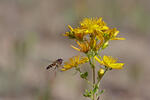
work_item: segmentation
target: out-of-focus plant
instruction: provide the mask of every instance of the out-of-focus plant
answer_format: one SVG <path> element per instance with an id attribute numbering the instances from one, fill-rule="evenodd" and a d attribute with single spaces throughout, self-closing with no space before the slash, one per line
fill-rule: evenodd
<path id="1" fill-rule="evenodd" d="M 81 78 L 87 81 L 87 82 L 91 87 L 90 89 L 86 89 L 84 95 L 83 93 L 84 96 L 89 98 L 92 100 L 98 100 L 100 95 L 103 93 L 103 90 L 99 90 L 100 84 L 101 81 L 106 72 L 107 72 L 113 69 L 122 69 L 124 65 L 124 63 L 117 63 L 117 59 L 110 57 L 112 56 L 107 56 L 105 55 L 102 57 L 101 51 L 105 49 L 109 46 L 109 42 L 111 42 L 111 40 L 123 40 L 126 38 L 122 38 L 118 37 L 117 36 L 119 32 L 116 28 L 112 28 L 108 27 L 104 21 L 103 22 L 102 18 L 84 18 L 82 22 L 81 20 L 79 27 L 76 28 L 72 28 L 69 24 L 68 27 L 71 30 L 63 35 L 70 38 L 68 39 L 73 39 L 78 45 L 78 47 L 71 45 L 72 48 L 84 54 L 84 56 L 79 55 L 77 56 L 72 57 L 69 61 L 65 62 L 63 68 L 60 70 L 65 71 L 74 68 L 75 70 L 79 72 Z M 93 81 L 91 82 L 89 81 L 88 76 L 88 72 L 83 71 L 81 67 L 81 65 L 86 64 L 84 63 L 89 63 L 91 69 L 93 74 L 92 73 Z M 96 67 L 100 68 L 98 69 L 100 70 L 96 71 Z M 99 64 L 100 65 L 96 65 L 96 60 Z"/>

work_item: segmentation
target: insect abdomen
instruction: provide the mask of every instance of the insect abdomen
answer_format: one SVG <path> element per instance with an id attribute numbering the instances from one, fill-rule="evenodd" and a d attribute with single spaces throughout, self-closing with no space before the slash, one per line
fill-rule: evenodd
<path id="1" fill-rule="evenodd" d="M 56 65 L 57 64 L 51 64 L 47 67 L 46 68 L 47 70 L 52 67 Z"/>

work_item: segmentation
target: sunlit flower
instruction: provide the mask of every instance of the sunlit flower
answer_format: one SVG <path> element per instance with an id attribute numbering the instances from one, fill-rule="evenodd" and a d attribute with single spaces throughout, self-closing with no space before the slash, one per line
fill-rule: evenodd
<path id="1" fill-rule="evenodd" d="M 62 35 L 72 38 L 76 38 L 74 36 L 73 29 L 69 24 L 68 27 L 70 30 L 71 31 L 67 32 L 64 34 Z"/>
<path id="2" fill-rule="evenodd" d="M 81 43 L 78 41 L 76 41 L 79 46 L 79 48 L 76 47 L 71 45 L 71 47 L 78 51 L 86 53 L 90 50 L 90 46 L 88 42 L 88 41 L 81 42 Z"/>
<path id="3" fill-rule="evenodd" d="M 104 38 L 108 40 L 108 39 L 113 40 L 125 40 L 125 38 L 115 37 L 118 35 L 119 31 L 115 28 L 111 29 L 110 29 L 104 32 Z"/>
<path id="4" fill-rule="evenodd" d="M 69 24 L 68 27 L 70 30 L 70 31 L 65 33 L 64 36 L 68 36 L 68 37 L 77 39 L 78 40 L 83 40 L 83 38 L 85 34 L 85 29 L 77 28 L 73 29 Z"/>
<path id="5" fill-rule="evenodd" d="M 104 39 L 100 33 L 98 36 L 97 34 L 97 39 L 93 38 L 95 39 L 91 38 L 90 39 L 89 44 L 90 48 L 94 51 L 98 51 L 102 45 L 104 40 Z"/>
<path id="6" fill-rule="evenodd" d="M 69 32 L 65 32 L 67 33 L 63 35 L 65 36 L 69 36 L 68 37 L 77 39 L 78 40 L 83 40 L 84 36 L 88 34 L 93 35 L 94 37 L 99 34 L 102 34 L 103 32 L 108 30 L 109 28 L 106 24 L 102 19 L 103 18 L 84 18 L 83 21 L 80 22 L 80 26 L 76 28 L 72 28 L 69 24 L 68 27 L 70 30 Z"/>
<path id="7" fill-rule="evenodd" d="M 109 29 L 106 25 L 106 24 L 103 20 L 102 22 L 102 18 L 84 18 L 83 21 L 80 22 L 80 24 L 81 28 L 86 29 L 86 32 L 84 33 L 91 34 L 95 34 L 101 32 L 101 31 Z"/>
<path id="8" fill-rule="evenodd" d="M 71 47 L 78 51 L 86 53 L 91 50 L 98 51 L 102 45 L 104 41 L 104 39 L 102 35 L 100 34 L 99 34 L 95 37 L 98 39 L 92 38 L 89 39 L 91 40 L 85 40 L 82 42 L 76 41 L 79 47 L 79 48 L 76 47 L 71 45 Z"/>
<path id="9" fill-rule="evenodd" d="M 124 63 L 116 63 L 117 61 L 117 59 L 115 59 L 110 56 L 105 56 L 104 55 L 103 60 L 101 60 L 97 57 L 95 56 L 94 58 L 102 65 L 103 65 L 109 68 L 116 69 L 122 69 L 124 65 Z"/>
<path id="10" fill-rule="evenodd" d="M 99 42 L 100 43 L 97 43 L 96 51 L 97 50 L 99 50 L 101 46 L 102 46 L 104 42 L 104 38 L 103 38 L 102 34 L 99 34 L 96 36 Z"/>
<path id="11" fill-rule="evenodd" d="M 70 58 L 68 62 L 64 62 L 64 65 L 62 69 L 60 70 L 65 71 L 74 67 L 78 67 L 78 66 L 87 62 L 88 62 L 88 58 L 86 57 L 75 56 L 71 58 Z"/>

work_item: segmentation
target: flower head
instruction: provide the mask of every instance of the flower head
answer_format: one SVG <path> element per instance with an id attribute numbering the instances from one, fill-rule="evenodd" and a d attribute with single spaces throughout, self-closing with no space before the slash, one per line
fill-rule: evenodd
<path id="1" fill-rule="evenodd" d="M 60 70 L 65 71 L 74 67 L 78 67 L 78 66 L 87 62 L 88 62 L 88 58 L 86 57 L 75 56 L 71 58 L 70 57 L 69 62 L 64 62 L 64 65 L 62 69 Z"/>
<path id="2" fill-rule="evenodd" d="M 86 41 L 80 43 L 79 41 L 76 41 L 80 48 L 74 47 L 72 44 L 71 47 L 78 51 L 86 53 L 90 50 L 90 46 L 88 42 Z"/>
<path id="3" fill-rule="evenodd" d="M 80 46 L 80 50 L 75 47 L 74 46 L 72 47 L 77 49 L 76 50 L 83 52 L 87 52 L 90 49 L 94 49 L 92 50 L 97 51 L 102 47 L 103 49 L 107 47 L 108 45 L 109 40 L 123 40 L 126 38 L 122 38 L 118 37 L 117 36 L 119 32 L 116 28 L 109 28 L 106 24 L 102 19 L 103 18 L 85 18 L 80 22 L 80 26 L 76 28 L 72 28 L 69 24 L 68 27 L 70 30 L 69 32 L 65 32 L 67 33 L 63 35 L 66 36 L 72 39 L 76 39 L 74 40 L 82 42 L 84 43 L 78 43 L 80 42 L 76 43 Z M 92 46 L 91 44 L 92 42 Z"/>
<path id="4" fill-rule="evenodd" d="M 80 26 L 76 28 L 73 29 L 69 24 L 68 27 L 70 30 L 69 32 L 65 32 L 67 33 L 63 35 L 65 36 L 69 36 L 68 37 L 77 39 L 78 40 L 83 40 L 84 36 L 88 34 L 93 35 L 95 37 L 97 35 L 102 33 L 103 32 L 108 30 L 109 28 L 106 24 L 102 19 L 103 18 L 84 18 L 83 21 L 80 22 Z"/>
<path id="5" fill-rule="evenodd" d="M 124 63 L 116 63 L 117 61 L 117 59 L 115 59 L 110 56 L 105 56 L 104 55 L 103 60 L 101 60 L 97 57 L 95 56 L 94 58 L 102 65 L 103 65 L 109 68 L 116 69 L 122 69 L 124 65 Z"/>
<path id="6" fill-rule="evenodd" d="M 71 45 L 71 47 L 78 51 L 86 53 L 89 53 L 87 52 L 93 50 L 94 51 L 98 51 L 102 45 L 104 41 L 104 39 L 102 35 L 100 34 L 99 34 L 94 38 L 90 38 L 89 40 L 85 40 L 81 42 L 77 41 L 76 41 L 79 46 L 79 48 L 75 47 L 76 46 Z"/>
<path id="7" fill-rule="evenodd" d="M 108 39 L 113 40 L 125 40 L 125 38 L 115 37 L 118 35 L 119 31 L 115 28 L 111 29 L 110 29 L 104 32 L 104 36 L 105 40 L 110 40 Z"/>
<path id="8" fill-rule="evenodd" d="M 83 38 L 85 34 L 85 29 L 78 28 L 74 28 L 74 30 L 69 24 L 68 27 L 70 30 L 69 32 L 65 32 L 67 33 L 63 35 L 66 36 L 68 36 L 70 38 L 79 40 L 83 40 Z"/>
<path id="9" fill-rule="evenodd" d="M 106 23 L 101 19 L 103 18 L 84 18 L 83 21 L 80 22 L 80 26 L 84 29 L 86 29 L 86 32 L 84 33 L 91 34 L 96 34 L 104 30 L 110 29 L 106 26 Z"/>

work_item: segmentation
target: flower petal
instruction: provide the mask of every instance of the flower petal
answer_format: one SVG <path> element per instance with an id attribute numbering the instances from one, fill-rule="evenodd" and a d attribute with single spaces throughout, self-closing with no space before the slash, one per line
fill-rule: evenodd
<path id="1" fill-rule="evenodd" d="M 124 65 L 124 63 L 114 63 L 112 64 L 111 64 L 108 66 L 114 69 L 122 69 Z"/>
<path id="2" fill-rule="evenodd" d="M 99 63 L 103 65 L 104 64 L 103 61 L 102 61 L 96 56 L 93 58 L 99 62 Z"/>
<path id="3" fill-rule="evenodd" d="M 80 51 L 80 49 L 72 45 L 71 46 L 72 48 L 78 51 Z"/>

